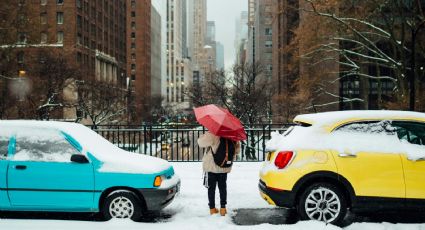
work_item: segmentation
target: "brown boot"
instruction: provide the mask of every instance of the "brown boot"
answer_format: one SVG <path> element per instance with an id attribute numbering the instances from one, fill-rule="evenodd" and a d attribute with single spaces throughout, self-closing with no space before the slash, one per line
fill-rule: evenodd
<path id="1" fill-rule="evenodd" d="M 216 214 L 219 212 L 217 208 L 212 208 L 214 209 L 210 209 L 210 213 L 211 215 Z"/>
<path id="2" fill-rule="evenodd" d="M 227 212 L 226 208 L 220 208 L 220 214 L 221 216 L 225 216 L 227 213 Z"/>

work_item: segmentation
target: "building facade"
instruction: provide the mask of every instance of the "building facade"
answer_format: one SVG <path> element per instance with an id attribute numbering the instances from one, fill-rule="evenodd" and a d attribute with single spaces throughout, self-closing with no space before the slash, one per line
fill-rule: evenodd
<path id="1" fill-rule="evenodd" d="M 18 15 L 25 15 L 27 21 L 32 23 L 30 27 L 15 27 L 13 20 L 8 22 L 16 28 L 17 40 L 12 42 L 2 41 L 2 48 L 13 46 L 17 52 L 17 61 L 21 71 L 26 72 L 26 76 L 36 85 L 40 80 L 44 80 L 38 71 L 43 68 L 50 68 L 42 61 L 51 56 L 66 58 L 67 67 L 71 66 L 80 72 L 79 76 L 73 76 L 74 80 L 79 79 L 80 84 L 87 84 L 92 81 L 98 81 L 115 87 L 124 92 L 126 88 L 126 67 L 127 63 L 126 48 L 126 16 L 127 12 L 126 1 L 122 0 L 116 1 L 109 0 L 105 1 L 89 1 L 83 0 L 75 1 L 42 0 L 38 1 L 19 1 L 13 10 L 16 10 Z M 61 114 L 57 113 L 54 117 L 58 119 L 76 119 L 77 113 L 74 96 L 70 98 L 73 102 L 69 102 L 67 97 L 68 93 L 61 94 L 65 103 L 70 104 L 73 108 L 64 108 Z M 73 88 L 75 95 L 76 87 L 69 87 L 72 83 L 75 86 L 75 81 L 63 81 L 68 84 L 64 87 Z M 43 97 L 39 91 L 36 96 Z M 66 73 L 58 77 L 65 77 Z M 54 67 L 49 69 L 54 72 Z"/>
<path id="2" fill-rule="evenodd" d="M 191 58 L 194 70 L 201 69 L 201 63 L 205 61 L 201 60 L 204 56 L 204 48 L 206 40 L 207 26 L 207 0 L 188 0 L 188 37 L 189 37 L 188 41 L 190 45 L 189 50 L 189 55 Z"/>
<path id="3" fill-rule="evenodd" d="M 225 69 L 224 56 L 224 47 L 222 43 L 217 41 L 216 44 L 216 62 L 217 68 L 218 70 Z"/>
<path id="4" fill-rule="evenodd" d="M 255 32 L 248 38 L 254 40 L 249 42 L 249 44 L 256 44 L 253 48 L 254 52 L 252 58 L 255 62 L 260 64 L 264 70 L 262 74 L 265 76 L 266 80 L 271 80 L 272 74 L 272 52 L 273 48 L 272 33 L 272 29 L 274 0 L 258 0 L 255 5 L 255 11 L 254 24 Z"/>
<path id="5" fill-rule="evenodd" d="M 161 88 L 162 66 L 162 25 L 161 21 L 162 19 L 160 14 L 155 7 L 152 7 L 151 18 L 151 97 L 157 98 L 161 97 Z M 157 101 L 159 100 L 154 100 Z"/>
<path id="6" fill-rule="evenodd" d="M 190 100 L 185 96 L 186 94 L 187 86 L 192 85 L 192 62 L 185 56 L 184 52 L 186 45 L 184 42 L 187 35 L 184 31 L 187 24 L 185 20 L 187 13 L 187 9 L 183 1 L 175 0 L 167 0 L 166 5 L 166 18 L 167 24 L 166 31 L 166 46 L 167 62 L 165 88 L 166 89 L 165 104 L 170 106 L 177 113 L 178 113 L 190 110 Z"/>
<path id="7" fill-rule="evenodd" d="M 148 116 L 151 100 L 151 0 L 128 0 L 127 9 L 127 75 L 130 79 L 130 88 L 134 93 L 134 107 L 136 116 L 135 117 L 140 123 L 144 117 Z"/>

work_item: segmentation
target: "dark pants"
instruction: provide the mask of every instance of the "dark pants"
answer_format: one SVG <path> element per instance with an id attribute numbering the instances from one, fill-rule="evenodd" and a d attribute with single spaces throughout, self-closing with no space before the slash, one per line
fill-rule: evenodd
<path id="1" fill-rule="evenodd" d="M 225 208 L 227 203 L 227 183 L 226 185 L 227 177 L 227 173 L 214 173 L 208 172 L 208 193 L 209 205 L 210 209 L 215 208 L 215 195 L 216 185 L 218 184 L 219 191 L 220 195 L 220 202 L 221 208 Z"/>

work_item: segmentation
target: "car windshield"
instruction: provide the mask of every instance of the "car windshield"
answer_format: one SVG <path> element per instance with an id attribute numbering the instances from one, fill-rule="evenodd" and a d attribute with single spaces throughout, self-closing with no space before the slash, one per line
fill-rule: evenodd
<path id="1" fill-rule="evenodd" d="M 76 126 L 71 128 L 67 128 L 67 132 L 74 138 L 88 151 L 93 154 L 96 153 L 96 154 L 111 153 L 119 151 L 121 151 L 121 149 L 116 146 L 103 137 L 92 130 L 91 129 L 81 125 Z"/>

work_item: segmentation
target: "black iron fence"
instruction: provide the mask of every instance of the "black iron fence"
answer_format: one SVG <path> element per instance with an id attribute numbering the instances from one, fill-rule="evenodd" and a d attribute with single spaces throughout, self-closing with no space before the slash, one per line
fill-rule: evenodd
<path id="1" fill-rule="evenodd" d="M 92 127 L 92 129 L 117 146 L 128 151 L 144 154 L 165 159 L 171 161 L 201 161 L 204 153 L 205 149 L 199 147 L 197 143 L 199 136 L 206 132 L 206 129 L 199 125 L 179 124 L 168 124 L 166 125 L 153 125 L 131 126 L 113 125 Z M 266 141 L 271 138 L 271 133 L 275 131 L 283 132 L 292 124 L 256 124 L 254 125 L 246 125 L 245 129 L 247 134 L 247 140 L 241 142 L 241 151 L 237 158 L 237 161 L 263 161 L 266 150 Z"/>

